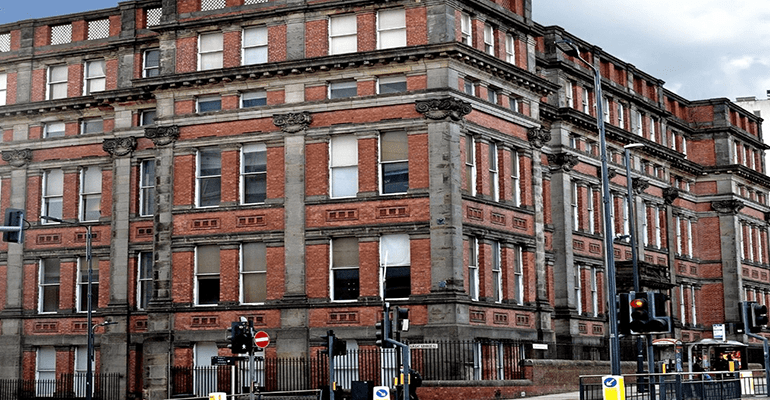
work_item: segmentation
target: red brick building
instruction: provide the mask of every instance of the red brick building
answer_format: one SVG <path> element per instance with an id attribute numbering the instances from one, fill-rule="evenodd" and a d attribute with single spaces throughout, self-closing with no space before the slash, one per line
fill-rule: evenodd
<path id="1" fill-rule="evenodd" d="M 0 367 L 0 378 L 43 379 L 61 373 L 81 373 L 86 364 L 86 225 L 93 227 L 94 323 L 118 322 L 96 329 L 96 372 L 121 374 L 121 393 L 154 400 L 169 396 L 169 368 L 207 364 L 210 355 L 229 355 L 224 329 L 243 315 L 274 338 L 266 353 L 280 357 L 306 357 L 321 345 L 320 338 L 330 327 L 353 348 L 374 348 L 374 324 L 381 317 L 382 299 L 410 308 L 409 340 L 518 341 L 529 358 L 606 359 L 607 324 L 598 140 L 592 72 L 582 62 L 561 52 L 554 43 L 569 37 L 603 76 L 615 232 L 630 234 L 623 145 L 643 142 L 631 156 L 639 256 L 654 276 L 643 275 L 644 286 L 671 294 L 677 337 L 688 343 L 711 335 L 710 324 L 740 321 L 738 300 L 766 302 L 770 291 L 767 227 L 769 180 L 765 173 L 760 119 L 725 99 L 689 101 L 663 88 L 663 82 L 556 27 L 544 27 L 531 20 L 532 1 L 420 2 L 225 0 L 143 0 L 122 2 L 117 8 L 0 25 L 1 207 L 27 210 L 24 244 L 0 244 L 0 349 L 6 360 Z M 630 260 L 629 243 L 618 239 L 614 249 L 617 261 Z M 72 221 L 75 225 L 43 221 L 41 214 Z M 547 344 L 549 350 L 533 350 L 531 343 Z"/>

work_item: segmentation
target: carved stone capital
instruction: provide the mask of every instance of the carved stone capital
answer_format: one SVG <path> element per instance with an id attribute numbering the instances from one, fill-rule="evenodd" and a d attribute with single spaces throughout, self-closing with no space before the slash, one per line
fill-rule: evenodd
<path id="1" fill-rule="evenodd" d="M 25 166 L 28 162 L 32 160 L 32 151 L 29 149 L 21 149 L 17 150 L 10 150 L 2 151 L 2 159 L 7 162 L 12 166 L 17 168 Z"/>
<path id="2" fill-rule="evenodd" d="M 415 101 L 415 107 L 416 111 L 424 115 L 425 118 L 436 120 L 441 120 L 448 117 L 455 121 L 459 121 L 473 110 L 471 104 L 467 102 L 453 98 L 449 97 L 440 99 L 420 100 Z"/>
<path id="3" fill-rule="evenodd" d="M 572 170 L 579 162 L 579 158 L 577 156 L 567 153 L 559 153 L 555 154 L 550 154 L 547 156 L 549 164 L 550 169 L 555 172 L 560 170 L 564 172 L 568 172 Z"/>
<path id="4" fill-rule="evenodd" d="M 635 194 L 640 194 L 644 192 L 648 187 L 649 189 L 650 184 L 648 180 L 639 178 L 634 178 L 636 179 L 632 179 L 632 188 Z"/>
<path id="5" fill-rule="evenodd" d="M 170 126 L 151 127 L 145 128 L 145 137 L 152 140 L 155 146 L 164 146 L 174 142 L 179 138 L 179 126 L 174 125 Z"/>
<path id="6" fill-rule="evenodd" d="M 663 190 L 663 195 L 665 203 L 669 205 L 673 203 L 679 196 L 679 190 L 676 188 L 672 187 L 668 187 Z"/>
<path id="7" fill-rule="evenodd" d="M 103 149 L 112 156 L 119 157 L 131 154 L 136 148 L 137 144 L 136 138 L 132 137 L 125 137 L 123 138 L 105 139 L 103 143 Z"/>
<path id="8" fill-rule="evenodd" d="M 551 140 L 551 136 L 550 131 L 542 128 L 530 128 L 528 131 L 527 136 L 530 143 L 534 148 L 540 149 L 547 143 Z"/>
<path id="9" fill-rule="evenodd" d="M 714 210 L 721 214 L 729 214 L 733 215 L 738 213 L 744 206 L 744 202 L 737 200 L 722 200 L 720 201 L 713 201 L 711 204 Z"/>
<path id="10" fill-rule="evenodd" d="M 613 179 L 616 175 L 617 177 L 617 171 L 613 168 L 608 166 L 608 179 Z M 602 169 L 600 165 L 598 168 L 597 166 L 597 176 L 601 177 L 602 175 Z"/>
<path id="11" fill-rule="evenodd" d="M 289 133 L 296 133 L 306 129 L 312 122 L 312 115 L 306 111 L 305 112 L 281 114 L 277 114 L 273 115 L 273 123 L 284 132 Z"/>

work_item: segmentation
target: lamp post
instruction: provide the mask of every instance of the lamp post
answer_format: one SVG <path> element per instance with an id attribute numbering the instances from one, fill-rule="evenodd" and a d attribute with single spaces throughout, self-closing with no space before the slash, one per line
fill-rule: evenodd
<path id="1" fill-rule="evenodd" d="M 621 375 L 618 327 L 618 322 L 616 298 L 616 271 L 614 258 L 613 229 L 611 218 L 611 207 L 610 184 L 608 174 L 607 154 L 606 147 L 602 90 L 602 80 L 600 71 L 594 65 L 583 59 L 577 46 L 570 40 L 564 39 L 556 42 L 557 46 L 566 54 L 574 56 L 585 64 L 593 71 L 596 101 L 596 119 L 600 142 L 600 152 L 603 198 L 604 236 L 606 259 L 608 296 L 610 347 L 611 375 Z M 562 43 L 568 47 L 560 46 Z"/>
<path id="2" fill-rule="evenodd" d="M 87 358 L 86 381 L 86 400 L 92 400 L 93 388 L 93 373 L 92 366 L 94 359 L 94 336 L 93 332 L 95 327 L 92 322 L 92 316 L 93 312 L 92 305 L 92 276 L 93 272 L 92 265 L 92 234 L 91 225 L 81 225 L 80 223 L 63 220 L 59 218 L 48 216 L 40 216 L 41 219 L 66 224 L 78 226 L 85 226 L 86 230 L 86 256 L 88 268 L 87 275 L 87 325 L 88 329 L 87 338 Z M 111 324 L 110 322 L 103 324 L 98 324 L 101 326 Z"/>

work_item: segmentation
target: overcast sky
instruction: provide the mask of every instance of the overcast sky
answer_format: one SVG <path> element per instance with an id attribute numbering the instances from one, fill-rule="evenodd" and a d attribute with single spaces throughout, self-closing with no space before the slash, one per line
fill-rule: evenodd
<path id="1" fill-rule="evenodd" d="M 639 69 L 666 82 L 666 88 L 690 100 L 723 97 L 733 100 L 737 97 L 752 96 L 763 99 L 770 88 L 770 0 L 582 0 L 533 0 L 533 19 L 544 26 L 558 25 L 574 35 L 635 66 Z"/>
<path id="2" fill-rule="evenodd" d="M 543 25 L 558 25 L 584 40 L 666 82 L 666 88 L 692 100 L 720 97 L 734 98 L 745 96 L 766 97 L 766 90 L 770 89 L 770 1 L 765 0 L 533 0 L 533 20 Z M 118 0 L 0 0 L 0 24 L 27 19 L 58 15 L 117 6 Z"/>

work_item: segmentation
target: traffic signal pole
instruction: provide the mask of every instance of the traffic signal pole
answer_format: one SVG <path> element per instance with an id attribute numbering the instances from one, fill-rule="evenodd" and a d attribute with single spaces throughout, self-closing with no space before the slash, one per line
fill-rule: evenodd
<path id="1" fill-rule="evenodd" d="M 759 305 L 754 302 L 741 302 L 741 307 L 742 321 L 744 325 L 744 330 L 747 336 L 762 340 L 763 346 L 764 365 L 766 378 L 766 388 L 770 388 L 770 352 L 768 343 L 768 339 L 763 336 L 755 334 L 752 330 L 758 328 L 758 332 L 762 330 L 760 329 L 767 324 L 767 307 L 761 308 L 754 308 Z M 767 397 L 770 397 L 770 390 L 766 390 L 767 394 Z M 755 319 L 761 319 L 757 325 Z M 755 313 L 760 313 L 761 315 L 755 315 Z"/>

